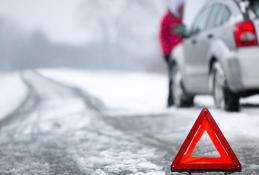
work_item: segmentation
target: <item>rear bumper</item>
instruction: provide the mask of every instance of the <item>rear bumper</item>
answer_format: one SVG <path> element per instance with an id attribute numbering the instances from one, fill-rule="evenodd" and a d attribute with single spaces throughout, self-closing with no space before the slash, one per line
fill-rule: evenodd
<path id="1" fill-rule="evenodd" d="M 235 91 L 233 92 L 238 92 L 255 91 L 259 90 L 259 47 L 252 47 L 254 48 L 250 48 L 240 49 L 235 51 L 230 54 L 224 59 L 226 62 L 225 66 L 223 66 L 226 74 L 228 84 L 231 90 Z"/>

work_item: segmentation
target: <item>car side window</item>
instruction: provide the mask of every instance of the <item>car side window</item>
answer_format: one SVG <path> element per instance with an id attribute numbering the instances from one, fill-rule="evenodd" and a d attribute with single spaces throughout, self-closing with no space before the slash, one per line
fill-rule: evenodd
<path id="1" fill-rule="evenodd" d="M 223 6 L 222 15 L 220 21 L 220 25 L 222 25 L 226 23 L 229 19 L 231 15 L 231 12 L 229 8 L 225 6 Z"/>
<path id="2" fill-rule="evenodd" d="M 209 8 L 206 8 L 200 12 L 200 13 L 197 17 L 194 23 L 193 24 L 192 28 L 191 30 L 193 34 L 196 34 L 206 29 L 207 22 L 209 13 L 211 9 L 211 6 L 207 7 Z"/>
<path id="3" fill-rule="evenodd" d="M 209 15 L 208 22 L 206 29 L 211 29 L 217 27 L 219 24 L 219 15 L 222 9 L 222 5 L 220 4 L 213 4 L 211 8 L 211 11 Z"/>

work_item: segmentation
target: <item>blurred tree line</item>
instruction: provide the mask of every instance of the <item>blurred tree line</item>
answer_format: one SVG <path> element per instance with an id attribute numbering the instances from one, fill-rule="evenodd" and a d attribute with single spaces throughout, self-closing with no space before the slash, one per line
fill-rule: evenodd
<path id="1" fill-rule="evenodd" d="M 92 37 L 91 41 L 79 46 L 77 46 L 67 43 L 54 43 L 46 34 L 39 30 L 27 34 L 20 25 L 4 18 L 0 18 L 0 55 L 2 62 L 0 66 L 0 70 L 17 70 L 30 68 L 53 67 L 70 67 L 88 69 L 114 69 L 145 70 L 154 70 L 163 69 L 163 63 L 160 57 L 158 38 L 159 22 L 161 16 L 164 12 L 166 5 L 165 1 L 155 0 L 83 0 L 78 11 L 81 24 Z"/>

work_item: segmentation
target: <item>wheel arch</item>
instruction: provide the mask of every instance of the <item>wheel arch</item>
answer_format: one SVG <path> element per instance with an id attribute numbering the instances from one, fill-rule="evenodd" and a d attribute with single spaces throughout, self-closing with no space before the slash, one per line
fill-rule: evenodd
<path id="1" fill-rule="evenodd" d="M 219 61 L 217 57 L 213 55 L 210 59 L 209 64 L 209 74 L 211 74 L 213 66 L 213 64 Z"/>
<path id="2" fill-rule="evenodd" d="M 208 64 L 209 68 L 209 73 L 211 73 L 212 67 L 215 62 L 219 62 L 222 66 L 224 66 L 225 60 L 223 58 L 229 53 L 229 49 L 227 45 L 223 41 L 218 39 L 219 40 L 217 40 L 213 42 L 212 43 L 209 50 L 208 60 L 209 66 Z"/>

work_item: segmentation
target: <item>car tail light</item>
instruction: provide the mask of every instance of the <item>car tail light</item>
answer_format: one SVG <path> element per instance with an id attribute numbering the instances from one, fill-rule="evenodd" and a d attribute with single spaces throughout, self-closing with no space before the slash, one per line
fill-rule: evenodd
<path id="1" fill-rule="evenodd" d="M 237 24 L 236 24 L 234 32 L 235 40 L 237 48 L 253 46 L 258 46 L 258 42 L 256 30 L 254 25 L 253 22 L 249 21 L 244 21 Z"/>

